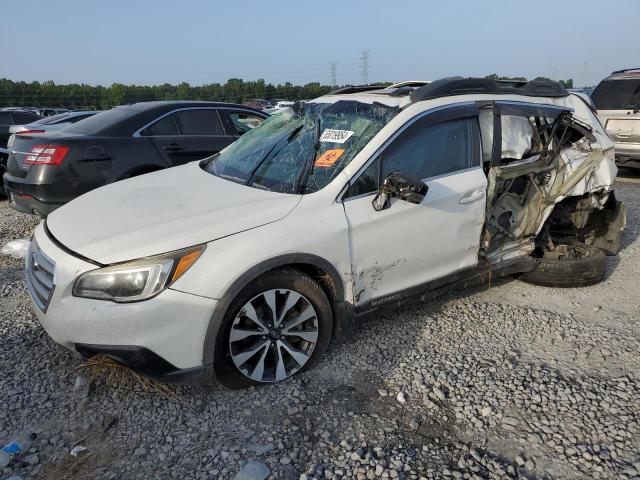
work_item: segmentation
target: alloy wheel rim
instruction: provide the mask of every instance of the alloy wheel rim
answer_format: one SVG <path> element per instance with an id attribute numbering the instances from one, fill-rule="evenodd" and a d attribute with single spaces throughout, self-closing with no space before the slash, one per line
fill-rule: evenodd
<path id="1" fill-rule="evenodd" d="M 229 349 L 232 361 L 238 370 L 246 377 L 257 382 L 273 382 L 283 380 L 293 375 L 305 365 L 315 350 L 319 334 L 317 313 L 310 301 L 304 295 L 289 289 L 273 289 L 260 293 L 247 302 L 240 310 L 233 321 L 229 335 Z"/>

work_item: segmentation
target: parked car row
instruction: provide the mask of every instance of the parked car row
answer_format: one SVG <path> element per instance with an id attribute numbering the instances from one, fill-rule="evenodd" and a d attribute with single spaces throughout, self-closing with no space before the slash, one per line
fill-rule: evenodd
<path id="1" fill-rule="evenodd" d="M 290 101 L 282 99 L 274 99 L 270 100 L 260 99 L 254 99 L 242 105 L 261 110 L 265 111 L 267 113 L 273 113 L 283 108 L 287 108 L 293 106 L 295 102 Z"/>
<path id="2" fill-rule="evenodd" d="M 45 216 L 69 201 L 95 188 L 127 178 L 205 158 L 217 153 L 260 123 L 268 115 L 260 111 L 238 105 L 208 102 L 157 101 L 123 106 L 93 115 L 77 113 L 54 121 L 75 120 L 77 114 L 86 118 L 56 130 L 50 125 L 29 125 L 25 131 L 17 132 L 11 142 L 11 150 L 4 179 L 4 188 L 9 197 L 11 207 L 23 212 Z"/>
<path id="3" fill-rule="evenodd" d="M 13 125 L 28 124 L 41 120 L 42 117 L 30 111 L 22 110 L 4 110 L 0 112 L 0 145 L 6 145 L 11 133 L 15 133 L 10 131 Z"/>
<path id="4" fill-rule="evenodd" d="M 103 354 L 161 381 L 196 383 L 220 382 L 233 388 L 284 380 L 316 364 L 335 336 L 345 335 L 359 319 L 384 308 L 397 308 L 410 301 L 429 299 L 445 290 L 488 283 L 499 276 L 519 274 L 523 280 L 544 285 L 579 286 L 601 282 L 606 272 L 605 254 L 616 255 L 625 223 L 625 209 L 612 192 L 615 177 L 614 146 L 588 101 L 548 82 L 497 82 L 488 79 L 448 78 L 435 81 L 344 89 L 272 115 L 247 107 L 205 102 L 153 102 L 119 107 L 90 117 L 60 131 L 17 135 L 4 179 L 13 207 L 50 215 L 36 228 L 27 254 L 26 277 L 34 309 L 45 330 L 57 342 L 83 356 Z"/>
<path id="5" fill-rule="evenodd" d="M 65 108 L 34 107 L 4 107 L 0 109 L 0 111 L 24 111 L 33 113 L 39 116 L 51 116 L 63 113 L 73 111 Z"/>

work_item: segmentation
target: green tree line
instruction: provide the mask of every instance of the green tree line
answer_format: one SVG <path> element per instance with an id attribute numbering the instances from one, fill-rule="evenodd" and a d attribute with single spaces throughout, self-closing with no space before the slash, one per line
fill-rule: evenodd
<path id="1" fill-rule="evenodd" d="M 105 109 L 115 106 L 143 101 L 162 100 L 202 100 L 241 103 L 257 98 L 272 99 L 280 98 L 290 100 L 312 99 L 330 92 L 333 87 L 314 82 L 299 86 L 289 82 L 275 85 L 260 79 L 248 82 L 238 78 L 229 79 L 225 84 L 213 83 L 200 86 L 192 86 L 185 82 L 176 85 L 166 84 L 150 86 L 115 84 L 108 86 L 93 86 L 85 84 L 57 84 L 53 81 L 37 82 L 18 82 L 3 78 L 0 81 L 0 106 L 44 107 L 82 109 Z M 492 73 L 487 78 L 514 80 L 527 80 L 523 77 L 502 77 Z M 573 88 L 573 79 L 558 81 L 566 88 Z"/>
<path id="2" fill-rule="evenodd" d="M 177 85 L 164 84 L 151 86 L 129 85 L 115 83 L 108 87 L 82 84 L 57 84 L 52 81 L 40 82 L 18 82 L 3 78 L 0 81 L 0 106 L 14 106 L 103 109 L 115 106 L 143 101 L 162 100 L 202 100 L 241 103 L 257 98 L 298 100 L 315 98 L 331 91 L 332 87 L 315 82 L 300 86 L 288 83 L 274 85 L 261 79 L 254 81 L 246 81 L 236 78 L 229 79 L 225 84 L 215 83 L 198 86 L 192 86 L 184 82 Z"/>

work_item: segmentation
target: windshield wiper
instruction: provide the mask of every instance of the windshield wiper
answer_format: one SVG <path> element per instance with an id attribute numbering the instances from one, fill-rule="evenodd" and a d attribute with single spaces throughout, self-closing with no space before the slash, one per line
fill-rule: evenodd
<path id="1" fill-rule="evenodd" d="M 287 138 L 288 143 L 290 143 L 304 127 L 304 124 L 302 124 L 291 132 Z"/>
<path id="2" fill-rule="evenodd" d="M 201 165 L 204 165 L 205 168 L 209 168 L 215 159 L 216 159 L 220 156 L 220 152 L 215 152 L 210 158 L 202 160 Z"/>

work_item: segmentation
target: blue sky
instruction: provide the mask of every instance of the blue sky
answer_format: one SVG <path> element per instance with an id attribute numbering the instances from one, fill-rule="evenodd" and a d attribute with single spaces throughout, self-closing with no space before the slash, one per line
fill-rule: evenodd
<path id="1" fill-rule="evenodd" d="M 329 62 L 337 61 L 337 83 L 360 83 L 360 51 L 369 50 L 369 80 L 433 79 L 451 75 L 485 75 L 491 73 L 532 77 L 542 75 L 558 79 L 573 78 L 578 85 L 592 85 L 615 69 L 640 66 L 640 0 L 540 0 L 525 2 L 520 0 L 378 1 L 345 0 L 337 1 L 272 0 L 268 1 L 140 0 L 84 0 L 28 1 L 0 0 L 2 56 L 0 60 L 0 76 L 16 80 L 53 80 L 58 83 L 83 83 L 108 85 L 114 82 L 144 84 L 188 82 L 195 85 L 225 81 L 231 77 L 300 84 L 312 81 L 330 83 Z"/>

